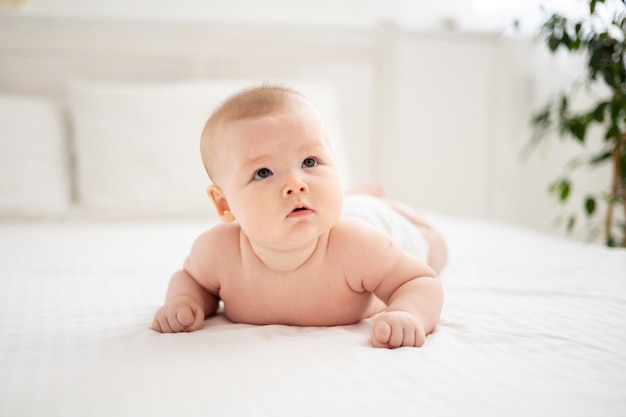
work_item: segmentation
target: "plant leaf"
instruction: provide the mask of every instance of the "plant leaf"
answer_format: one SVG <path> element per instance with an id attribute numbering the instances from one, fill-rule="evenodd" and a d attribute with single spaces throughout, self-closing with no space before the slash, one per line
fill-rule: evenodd
<path id="1" fill-rule="evenodd" d="M 551 52 L 555 52 L 556 50 L 559 46 L 560 45 L 561 39 L 553 35 L 552 35 L 548 37 L 548 45 Z"/>
<path id="2" fill-rule="evenodd" d="M 606 110 L 609 105 L 609 102 L 602 102 L 598 104 L 598 106 L 593 110 L 592 115 L 593 115 L 593 119 L 599 122 L 603 122 L 605 117 L 604 115 Z"/>
<path id="3" fill-rule="evenodd" d="M 559 111 L 560 114 L 563 115 L 568 112 L 567 111 L 569 106 L 569 102 L 568 98 L 565 94 L 561 94 L 561 97 Z"/>
<path id="4" fill-rule="evenodd" d="M 618 138 L 619 136 L 619 129 L 617 125 L 613 124 L 612 124 L 610 128 L 607 131 L 605 135 L 605 139 L 608 140 L 614 138 Z"/>
<path id="5" fill-rule="evenodd" d="M 550 107 L 549 105 L 542 110 L 532 115 L 531 124 L 537 128 L 541 130 L 545 130 L 549 127 L 551 122 L 550 119 Z"/>
<path id="6" fill-rule="evenodd" d="M 607 160 L 611 157 L 611 152 L 609 151 L 605 151 L 595 156 L 589 160 L 589 165 L 594 166 Z"/>
<path id="7" fill-rule="evenodd" d="M 584 143 L 586 132 L 586 124 L 577 118 L 569 119 L 568 126 L 569 130 L 575 138 Z"/>
<path id="8" fill-rule="evenodd" d="M 588 217 L 592 216 L 595 211 L 596 207 L 596 203 L 595 198 L 594 198 L 590 196 L 586 198 L 585 203 L 585 210 Z"/>
<path id="9" fill-rule="evenodd" d="M 569 181 L 565 181 L 567 182 L 563 182 L 561 188 L 559 198 L 561 202 L 565 202 L 568 198 L 570 194 L 571 189 L 571 185 Z"/>
<path id="10" fill-rule="evenodd" d="M 556 195 L 560 203 L 566 202 L 570 194 L 571 188 L 571 184 L 570 180 L 566 178 L 562 178 L 553 182 L 549 187 L 549 192 Z"/>
<path id="11" fill-rule="evenodd" d="M 568 222 L 566 228 L 568 233 L 572 231 L 575 225 L 576 220 L 575 215 L 571 215 L 568 220 Z"/>

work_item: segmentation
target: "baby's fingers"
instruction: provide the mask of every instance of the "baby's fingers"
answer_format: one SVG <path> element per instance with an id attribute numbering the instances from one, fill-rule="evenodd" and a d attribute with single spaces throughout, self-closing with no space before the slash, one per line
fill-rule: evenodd
<path id="1" fill-rule="evenodd" d="M 177 321 L 184 327 L 180 331 L 192 332 L 201 329 L 203 326 L 205 317 L 204 313 L 201 308 L 195 308 L 190 306 L 188 309 L 182 309 L 178 311 L 177 316 Z"/>
<path id="2" fill-rule="evenodd" d="M 155 317 L 152 324 L 151 329 L 158 332 L 162 333 L 165 331 L 163 331 L 159 322 L 156 317 Z"/>
<path id="3" fill-rule="evenodd" d="M 193 324 L 194 320 L 194 313 L 190 307 L 186 307 L 184 308 L 180 308 L 176 313 L 175 319 L 176 325 L 179 330 L 178 331 L 182 330 Z"/>
<path id="4" fill-rule="evenodd" d="M 392 334 L 392 329 L 388 322 L 378 320 L 380 321 L 375 322 L 372 331 L 372 344 L 376 347 L 388 347 L 390 339 Z"/>
<path id="5" fill-rule="evenodd" d="M 154 318 L 153 323 L 151 329 L 161 333 L 172 333 L 173 331 L 169 325 L 167 318 L 163 315 L 156 314 L 158 315 Z"/>
<path id="6" fill-rule="evenodd" d="M 169 333 L 185 331 L 194 331 L 202 328 L 204 320 L 204 314 L 201 308 L 187 303 L 173 303 L 175 304 L 163 306 L 157 313 L 153 322 L 152 329 L 162 333 Z"/>
<path id="7" fill-rule="evenodd" d="M 400 324 L 396 323 L 392 324 L 382 320 L 380 320 L 374 324 L 372 331 L 372 343 L 374 347 L 385 348 L 393 348 L 405 346 L 413 346 L 414 340 L 414 336 L 410 335 L 411 332 L 407 331 Z"/>
<path id="8" fill-rule="evenodd" d="M 421 322 L 411 315 L 407 313 L 399 312 L 387 313 L 380 316 L 373 325 L 371 338 L 373 347 L 386 348 L 393 348 L 409 346 L 414 347 L 419 347 L 423 345 L 425 341 L 425 334 Z"/>
<path id="9" fill-rule="evenodd" d="M 184 304 L 186 305 L 179 306 L 167 315 L 167 324 L 172 332 L 193 331 L 198 329 L 201 327 L 204 318 L 197 309 L 190 305 Z"/>

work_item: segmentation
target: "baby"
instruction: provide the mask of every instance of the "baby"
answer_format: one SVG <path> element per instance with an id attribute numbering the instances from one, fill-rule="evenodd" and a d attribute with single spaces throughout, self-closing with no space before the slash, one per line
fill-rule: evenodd
<path id="1" fill-rule="evenodd" d="M 371 342 L 374 347 L 391 348 L 422 345 L 438 323 L 443 303 L 442 287 L 436 275 L 445 265 L 448 252 L 442 237 L 408 208 L 373 196 L 381 193 L 373 186 L 361 190 L 371 195 L 357 195 L 357 211 L 380 210 L 379 214 L 365 215 L 384 225 L 394 223 L 426 260 L 406 251 L 387 232 L 342 212 L 344 201 L 338 170 L 318 114 L 312 105 L 295 90 L 276 86 L 262 86 L 240 92 L 223 103 L 209 118 L 202 134 L 201 152 L 204 165 L 213 183 L 207 191 L 223 223 L 201 234 L 193 244 L 182 269 L 171 277 L 164 305 L 156 312 L 152 328 L 159 332 L 187 332 L 202 329 L 205 318 L 215 314 L 222 299 L 226 317 L 233 322 L 256 324 L 279 324 L 305 326 L 331 326 L 352 324 L 378 313 L 372 324 Z"/>

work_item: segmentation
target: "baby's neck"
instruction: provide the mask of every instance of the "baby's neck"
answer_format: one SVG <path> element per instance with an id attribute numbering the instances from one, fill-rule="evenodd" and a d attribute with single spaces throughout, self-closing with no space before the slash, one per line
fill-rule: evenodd
<path id="1" fill-rule="evenodd" d="M 327 246 L 328 242 L 328 233 L 323 234 L 314 240 L 297 247 L 289 248 L 277 248 L 256 244 L 248 239 L 248 237 L 242 232 L 240 237 L 242 249 L 242 259 L 248 255 L 252 256 L 266 268 L 274 272 L 281 273 L 291 272 L 296 270 L 308 262 L 314 255 Z"/>

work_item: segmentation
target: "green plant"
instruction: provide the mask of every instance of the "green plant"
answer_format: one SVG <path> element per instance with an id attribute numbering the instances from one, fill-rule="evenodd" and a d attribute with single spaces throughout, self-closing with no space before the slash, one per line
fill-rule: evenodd
<path id="1" fill-rule="evenodd" d="M 549 186 L 549 191 L 562 203 L 568 202 L 573 188 L 572 172 L 583 166 L 592 168 L 610 163 L 611 179 L 607 189 L 588 194 L 583 199 L 583 211 L 590 220 L 603 211 L 604 219 L 602 226 L 606 245 L 626 247 L 626 70 L 624 58 L 626 47 L 626 0 L 590 0 L 589 5 L 589 14 L 579 19 L 570 19 L 559 13 L 552 13 L 540 28 L 539 34 L 553 54 L 561 48 L 572 54 L 583 53 L 587 71 L 583 85 L 604 93 L 594 104 L 582 111 L 574 109 L 573 101 L 579 89 L 573 87 L 569 93 L 561 92 L 542 109 L 533 114 L 531 122 L 534 129 L 533 144 L 550 136 L 572 139 L 583 146 L 589 146 L 591 136 L 599 133 L 602 137 L 601 144 L 588 155 L 580 156 L 566 165 L 565 173 Z M 571 214 L 567 222 L 567 230 L 572 231 L 577 219 L 576 214 Z M 601 205 L 606 205 L 604 210 L 599 209 Z M 597 3 L 606 3 L 601 6 Z"/>

